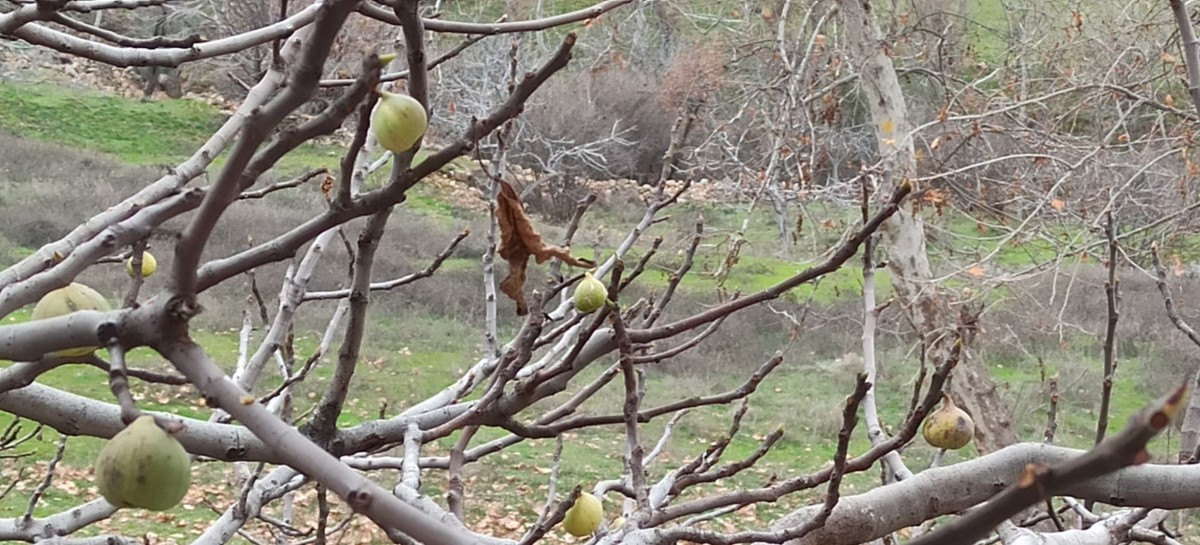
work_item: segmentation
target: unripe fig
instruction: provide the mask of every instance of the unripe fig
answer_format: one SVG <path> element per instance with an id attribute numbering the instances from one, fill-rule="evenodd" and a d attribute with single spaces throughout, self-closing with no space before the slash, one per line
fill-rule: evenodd
<path id="1" fill-rule="evenodd" d="M 36 305 L 32 314 L 32 320 L 39 320 L 53 318 L 82 310 L 110 311 L 111 307 L 105 298 L 100 294 L 86 285 L 79 283 L 72 283 L 67 286 L 47 293 Z M 88 355 L 99 347 L 93 346 L 64 349 L 53 353 L 54 355 L 71 357 Z"/>
<path id="2" fill-rule="evenodd" d="M 935 447 L 945 449 L 959 449 L 970 443 L 974 435 L 974 425 L 970 416 L 963 410 L 955 406 L 949 397 L 945 395 L 943 406 L 928 416 L 923 427 L 923 436 L 928 443 Z"/>
<path id="3" fill-rule="evenodd" d="M 586 492 L 582 492 L 574 504 L 566 513 L 563 525 L 566 531 L 572 535 L 578 537 L 590 536 L 598 529 L 603 516 L 601 502 L 596 496 Z"/>
<path id="4" fill-rule="evenodd" d="M 142 260 L 141 274 L 143 278 L 149 277 L 155 273 L 157 269 L 157 260 L 150 252 L 143 252 L 141 262 Z M 129 257 L 125 262 L 127 272 L 131 277 L 134 276 L 133 262 L 133 258 Z"/>
<path id="5" fill-rule="evenodd" d="M 95 476 L 100 493 L 111 504 L 118 507 L 136 507 L 159 511 L 169 509 L 177 505 L 187 492 L 190 485 L 190 459 L 185 449 L 170 435 L 157 424 L 153 416 L 143 415 L 113 437 L 101 451 L 95 463 Z"/>
<path id="6" fill-rule="evenodd" d="M 575 308 L 580 312 L 585 314 L 590 313 L 602 307 L 607 300 L 607 289 L 601 281 L 595 278 L 588 272 L 576 288 L 573 296 Z"/>
<path id="7" fill-rule="evenodd" d="M 380 99 L 371 120 L 372 128 L 379 144 L 384 148 L 396 153 L 402 153 L 409 150 L 423 135 L 427 127 L 428 118 L 424 107 L 411 96 L 379 90 Z"/>

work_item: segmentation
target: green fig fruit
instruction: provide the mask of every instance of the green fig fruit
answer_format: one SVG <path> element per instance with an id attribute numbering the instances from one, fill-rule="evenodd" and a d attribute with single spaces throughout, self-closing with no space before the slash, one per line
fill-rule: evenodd
<path id="1" fill-rule="evenodd" d="M 586 492 L 582 492 L 576 501 L 566 513 L 563 525 L 566 531 L 575 537 L 584 537 L 589 536 L 597 530 L 603 517 L 601 501 L 595 496 Z"/>
<path id="2" fill-rule="evenodd" d="M 158 511 L 169 509 L 177 505 L 189 489 L 191 477 L 190 472 L 190 459 L 183 446 L 157 424 L 153 416 L 143 415 L 113 437 L 101 451 L 96 461 L 94 471 L 100 493 L 108 502 L 117 507 L 135 507 Z"/>
<path id="3" fill-rule="evenodd" d="M 410 96 L 379 90 L 380 99 L 371 120 L 372 128 L 378 142 L 382 147 L 395 153 L 402 153 L 412 148 L 425 132 L 428 121 L 427 114 L 420 102 Z"/>
<path id="4" fill-rule="evenodd" d="M 974 435 L 974 425 L 970 416 L 963 410 L 955 406 L 949 397 L 945 395 L 943 406 L 926 418 L 922 431 L 923 436 L 928 443 L 934 447 L 953 450 L 961 448 L 970 443 Z"/>
<path id="5" fill-rule="evenodd" d="M 39 320 L 53 318 L 82 310 L 110 311 L 111 307 L 105 298 L 100 294 L 86 285 L 79 283 L 72 283 L 65 287 L 51 291 L 41 298 L 34 308 L 31 320 Z M 70 357 L 85 356 L 95 351 L 97 346 L 70 348 L 54 352 L 53 355 Z"/>
<path id="6" fill-rule="evenodd" d="M 149 277 L 155 273 L 157 269 L 157 260 L 150 252 L 143 252 L 141 262 L 142 260 L 141 274 L 143 278 Z M 131 277 L 134 276 L 133 263 L 132 257 L 126 259 L 125 263 L 127 272 Z"/>
<path id="7" fill-rule="evenodd" d="M 580 312 L 585 314 L 590 313 L 602 307 L 607 300 L 607 289 L 601 281 L 595 278 L 588 272 L 575 289 L 573 297 L 575 308 Z"/>

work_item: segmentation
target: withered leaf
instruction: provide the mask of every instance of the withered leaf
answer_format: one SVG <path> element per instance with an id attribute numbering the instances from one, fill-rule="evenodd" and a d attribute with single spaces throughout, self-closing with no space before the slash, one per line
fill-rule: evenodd
<path id="1" fill-rule="evenodd" d="M 500 190 L 498 197 L 497 218 L 501 236 L 497 249 L 498 255 L 509 263 L 509 273 L 500 284 L 500 290 L 517 304 L 517 315 L 525 315 L 529 311 L 523 294 L 528 257 L 533 256 L 539 264 L 555 257 L 570 265 L 580 267 L 594 267 L 592 261 L 571 256 L 568 248 L 546 244 L 525 212 L 523 205 L 515 191 L 508 183 L 499 180 Z"/>

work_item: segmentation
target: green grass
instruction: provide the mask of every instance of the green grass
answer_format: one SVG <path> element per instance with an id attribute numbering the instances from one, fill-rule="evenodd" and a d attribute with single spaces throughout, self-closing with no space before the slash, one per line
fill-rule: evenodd
<path id="1" fill-rule="evenodd" d="M 193 100 L 135 101 L 103 93 L 60 88 L 51 86 L 4 83 L 0 85 L 0 129 L 34 139 L 53 141 L 73 147 L 111 154 L 128 163 L 153 164 L 173 162 L 186 156 L 218 127 L 221 119 L 218 111 L 208 104 Z"/>
<path id="2" fill-rule="evenodd" d="M 106 93 L 64 88 L 47 85 L 0 82 L 0 130 L 24 137 L 63 144 L 72 147 L 111 155 L 123 162 L 138 165 L 173 165 L 189 157 L 225 120 L 225 115 L 211 104 L 189 99 L 145 101 L 132 100 Z M 305 143 L 279 162 L 275 169 L 281 176 L 293 175 L 312 168 L 336 169 L 343 150 L 340 146 Z M 225 162 L 223 155 L 214 161 L 214 168 L 218 168 Z"/>

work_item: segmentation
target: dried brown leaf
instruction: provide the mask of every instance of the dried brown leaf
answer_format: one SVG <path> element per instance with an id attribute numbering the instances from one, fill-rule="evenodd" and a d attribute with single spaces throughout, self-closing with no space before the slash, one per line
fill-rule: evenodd
<path id="1" fill-rule="evenodd" d="M 557 258 L 570 265 L 578 267 L 594 267 L 592 261 L 571 256 L 568 248 L 546 244 L 525 212 L 521 201 L 511 185 L 503 181 L 499 181 L 500 189 L 498 200 L 497 218 L 501 236 L 497 249 L 498 255 L 509 263 L 509 273 L 500 284 L 500 290 L 517 304 L 517 315 L 525 315 L 529 311 L 523 295 L 528 257 L 533 256 L 539 264 L 553 258 Z"/>

